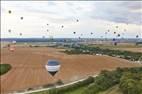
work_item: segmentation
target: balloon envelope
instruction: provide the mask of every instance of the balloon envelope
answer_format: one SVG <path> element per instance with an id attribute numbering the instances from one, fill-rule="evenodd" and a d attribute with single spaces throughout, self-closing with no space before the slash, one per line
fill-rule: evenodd
<path id="1" fill-rule="evenodd" d="M 21 20 L 23 20 L 23 17 L 20 17 Z"/>
<path id="2" fill-rule="evenodd" d="M 120 34 L 119 34 L 116 36 L 120 37 Z"/>
<path id="3" fill-rule="evenodd" d="M 8 32 L 11 33 L 11 29 L 9 29 Z"/>
<path id="4" fill-rule="evenodd" d="M 22 36 L 22 33 L 19 33 L 20 36 Z"/>
<path id="5" fill-rule="evenodd" d="M 136 35 L 136 39 L 137 38 L 140 36 Z"/>
<path id="6" fill-rule="evenodd" d="M 9 10 L 8 13 L 11 14 L 11 10 Z"/>
<path id="7" fill-rule="evenodd" d="M 113 41 L 115 41 L 115 38 L 113 38 Z"/>
<path id="8" fill-rule="evenodd" d="M 79 22 L 78 18 L 76 21 Z"/>
<path id="9" fill-rule="evenodd" d="M 60 63 L 56 60 L 48 60 L 48 62 L 45 66 L 46 70 L 53 76 L 59 71 L 60 67 Z"/>

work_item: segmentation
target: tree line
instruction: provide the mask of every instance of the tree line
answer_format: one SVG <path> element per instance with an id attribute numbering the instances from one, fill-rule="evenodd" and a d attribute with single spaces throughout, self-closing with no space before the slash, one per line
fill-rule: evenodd
<path id="1" fill-rule="evenodd" d="M 68 54 L 89 54 L 93 55 L 94 54 L 107 55 L 115 57 L 117 57 L 133 61 L 142 61 L 142 53 L 138 52 L 123 51 L 119 50 L 104 49 L 97 47 L 93 47 L 82 45 L 78 46 L 72 46 L 73 49 L 69 50 L 65 50 L 64 52 Z"/>

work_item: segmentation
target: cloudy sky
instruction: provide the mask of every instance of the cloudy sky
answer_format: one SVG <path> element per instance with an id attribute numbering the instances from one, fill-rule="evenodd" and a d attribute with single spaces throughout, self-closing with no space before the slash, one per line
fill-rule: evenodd
<path id="1" fill-rule="evenodd" d="M 37 37 L 40 38 L 44 36 L 47 38 L 51 37 L 58 38 L 76 38 L 80 37 L 87 38 L 98 38 L 103 37 L 112 38 L 117 36 L 117 34 L 120 34 L 120 37 L 131 38 L 135 38 L 137 34 L 138 36 L 142 38 L 141 33 L 142 35 L 142 2 L 140 1 L 116 1 L 118 2 L 112 1 L 1 1 L 1 37 L 6 38 L 11 38 L 15 37 L 22 38 L 33 38 Z M 23 17 L 23 20 L 20 19 L 20 17 Z M 8 13 L 10 9 L 11 13 Z M 72 33 L 76 31 L 76 34 Z M 22 36 L 20 36 L 20 33 L 22 33 Z M 79 22 L 76 21 L 78 18 Z M 61 27 L 63 24 L 64 28 Z M 8 31 L 11 30 L 11 33 Z M 118 28 L 115 27 L 118 26 Z M 107 34 L 104 33 L 107 32 Z M 116 34 L 113 33 L 116 32 Z M 48 33 L 47 31 L 48 28 Z M 109 32 L 107 31 L 110 30 Z M 93 34 L 90 33 L 92 32 Z"/>

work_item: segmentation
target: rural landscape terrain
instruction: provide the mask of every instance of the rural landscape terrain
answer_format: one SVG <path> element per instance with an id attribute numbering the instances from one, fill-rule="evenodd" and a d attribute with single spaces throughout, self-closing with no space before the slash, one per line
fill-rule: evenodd
<path id="1" fill-rule="evenodd" d="M 121 68 L 130 67 L 138 67 L 142 66 L 142 64 L 132 61 L 124 59 L 122 59 L 118 57 L 112 57 L 108 55 L 99 55 L 95 54 L 91 55 L 89 53 L 85 54 L 68 54 L 67 55 L 66 50 L 73 49 L 74 45 L 72 48 L 68 48 L 65 46 L 55 46 L 51 47 L 45 46 L 35 45 L 36 43 L 32 47 L 23 43 L 17 43 L 15 46 L 15 51 L 11 52 L 6 45 L 2 48 L 1 49 L 1 64 L 9 64 L 11 65 L 11 69 L 5 74 L 1 76 L 1 93 L 18 92 L 22 92 L 25 90 L 30 90 L 37 89 L 41 88 L 45 86 L 49 86 L 60 81 L 60 83 L 64 84 L 88 77 L 89 76 L 97 75 L 103 70 L 114 70 L 119 67 Z M 48 60 L 49 59 L 55 59 L 61 62 L 61 70 L 53 77 L 46 71 L 45 66 Z M 136 48 L 141 49 L 138 45 Z M 32 42 L 28 44 L 32 45 Z M 123 45 L 122 48 L 124 48 Z M 42 43 L 45 44 L 47 43 Z"/>
<path id="2" fill-rule="evenodd" d="M 19 1 L 13 0 L 0 0 L 1 11 L 0 16 L 1 17 L 0 48 L 0 94 L 142 94 L 142 1 L 138 0 L 134 1 L 108 1 L 104 0 L 98 1 L 88 1 L 73 1 L 48 0 L 50 1 L 42 0 Z"/>

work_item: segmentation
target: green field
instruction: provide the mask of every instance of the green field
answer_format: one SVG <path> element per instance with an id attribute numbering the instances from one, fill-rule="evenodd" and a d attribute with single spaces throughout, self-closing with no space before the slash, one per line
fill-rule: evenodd
<path id="1" fill-rule="evenodd" d="M 0 75 L 2 75 L 6 73 L 11 69 L 11 65 L 9 64 L 0 64 Z"/>

